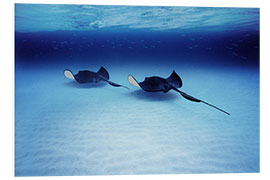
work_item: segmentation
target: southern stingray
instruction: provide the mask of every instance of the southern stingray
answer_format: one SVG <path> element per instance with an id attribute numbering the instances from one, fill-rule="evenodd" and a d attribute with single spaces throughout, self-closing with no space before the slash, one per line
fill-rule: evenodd
<path id="1" fill-rule="evenodd" d="M 144 81 L 138 83 L 138 81 L 131 75 L 128 76 L 128 79 L 129 83 L 133 85 L 141 88 L 145 91 L 150 92 L 162 92 L 166 93 L 172 89 L 178 92 L 185 98 L 191 101 L 196 102 L 201 102 L 214 108 L 228 115 L 230 115 L 229 113 L 215 106 L 204 101 L 194 97 L 182 91 L 178 90 L 178 88 L 181 88 L 183 84 L 181 79 L 178 74 L 174 71 L 173 71 L 169 77 L 165 79 L 166 78 L 158 77 L 159 76 L 146 77 Z"/>
<path id="2" fill-rule="evenodd" d="M 107 70 L 103 67 L 99 67 L 101 68 L 97 71 L 99 72 L 93 72 L 88 70 L 84 70 L 80 71 L 76 74 L 74 75 L 71 70 L 67 69 L 64 70 L 64 74 L 66 78 L 71 79 L 75 79 L 78 83 L 82 84 L 87 83 L 97 83 L 103 81 L 107 82 L 108 83 L 112 86 L 117 87 L 123 87 L 129 89 L 128 87 L 115 83 L 111 81 L 109 81 L 109 74 Z"/>

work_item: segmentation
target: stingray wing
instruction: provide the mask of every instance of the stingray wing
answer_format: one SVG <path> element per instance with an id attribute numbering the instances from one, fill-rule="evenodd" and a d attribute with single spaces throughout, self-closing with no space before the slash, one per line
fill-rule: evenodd
<path id="1" fill-rule="evenodd" d="M 170 76 L 166 79 L 168 83 L 176 88 L 181 88 L 183 84 L 182 85 L 182 81 L 178 74 L 174 71 L 173 71 Z"/>
<path id="2" fill-rule="evenodd" d="M 137 81 L 132 75 L 128 75 L 128 79 L 129 83 L 137 87 L 140 87 L 139 83 Z"/>
<path id="3" fill-rule="evenodd" d="M 73 74 L 71 70 L 67 69 L 65 69 L 64 72 L 64 76 L 69 79 L 75 79 Z"/>
<path id="4" fill-rule="evenodd" d="M 109 74 L 107 70 L 103 67 L 101 65 L 101 67 L 97 73 L 97 74 L 106 80 L 109 80 Z"/>

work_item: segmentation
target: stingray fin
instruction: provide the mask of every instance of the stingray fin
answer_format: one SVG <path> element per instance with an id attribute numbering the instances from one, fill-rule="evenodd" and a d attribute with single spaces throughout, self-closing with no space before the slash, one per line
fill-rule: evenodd
<path id="1" fill-rule="evenodd" d="M 101 66 L 97 73 L 97 74 L 106 80 L 109 80 L 109 74 L 107 70 L 103 67 Z"/>
<path id="2" fill-rule="evenodd" d="M 75 79 L 73 74 L 71 70 L 67 69 L 65 69 L 64 72 L 64 76 L 69 79 Z"/>
<path id="3" fill-rule="evenodd" d="M 132 75 L 128 75 L 128 79 L 129 83 L 135 86 L 140 87 L 140 86 L 137 81 Z"/>
<path id="4" fill-rule="evenodd" d="M 173 71 L 170 76 L 166 79 L 168 83 L 172 85 L 176 88 L 181 88 L 182 86 L 182 81 L 178 74 L 174 71 Z"/>

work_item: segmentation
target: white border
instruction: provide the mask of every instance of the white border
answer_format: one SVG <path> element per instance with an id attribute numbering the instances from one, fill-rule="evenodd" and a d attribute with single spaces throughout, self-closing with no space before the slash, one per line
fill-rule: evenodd
<path id="1" fill-rule="evenodd" d="M 73 177 L 17 177 L 21 179 L 106 179 L 135 179 L 139 178 L 146 179 L 152 178 L 159 179 L 204 179 L 211 180 L 222 179 L 269 179 L 270 166 L 269 163 L 269 155 L 270 151 L 269 146 L 269 134 L 270 130 L 268 114 L 269 108 L 267 102 L 269 102 L 269 74 L 269 46 L 270 38 L 269 40 L 270 27 L 268 22 L 270 15 L 270 8 L 266 0 L 203 0 L 56 0 L 6 0 L 0 5 L 1 19 L 1 57 L 0 61 L 1 73 L 1 94 L 0 98 L 1 102 L 0 111 L 1 116 L 0 121 L 0 140 L 1 144 L 0 169 L 0 175 L 1 179 L 15 179 L 14 174 L 14 48 L 14 3 L 32 3 L 55 4 L 85 4 L 108 5 L 141 5 L 184 6 L 197 6 L 220 7 L 259 7 L 261 12 L 261 23 L 260 38 L 261 42 L 260 46 L 261 52 L 260 65 L 260 80 L 261 84 L 260 91 L 261 100 L 260 107 L 260 112 L 261 116 L 260 121 L 261 125 L 260 126 L 261 137 L 260 141 L 261 145 L 260 155 L 261 163 L 261 172 L 253 174 L 205 174 L 203 175 L 199 174 L 189 175 L 191 174 L 169 175 L 145 175 L 123 176 L 95 176 Z"/>

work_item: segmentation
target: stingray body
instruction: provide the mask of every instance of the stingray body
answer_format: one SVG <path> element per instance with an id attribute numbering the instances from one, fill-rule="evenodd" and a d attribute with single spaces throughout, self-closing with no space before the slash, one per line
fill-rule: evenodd
<path id="1" fill-rule="evenodd" d="M 146 77 L 144 81 L 139 83 L 138 83 L 140 87 L 144 90 L 148 92 L 157 92 L 161 91 L 165 93 L 166 93 L 174 87 L 177 88 L 181 88 L 182 86 L 182 81 L 180 77 L 179 77 L 175 71 L 172 72 L 172 73 L 167 79 L 156 76 L 148 77 Z M 133 78 L 136 82 L 135 78 L 130 75 L 129 79 L 130 78 Z"/>
<path id="2" fill-rule="evenodd" d="M 204 101 L 194 97 L 184 92 L 179 90 L 178 88 L 181 88 L 183 84 L 181 79 L 178 74 L 177 74 L 174 70 L 168 78 L 157 77 L 159 76 L 146 77 L 144 81 L 140 82 L 139 82 L 131 75 L 128 76 L 128 81 L 133 85 L 141 88 L 145 91 L 150 92 L 162 92 L 166 93 L 171 90 L 177 91 L 177 92 L 181 94 L 184 98 L 194 102 L 201 102 L 214 108 L 228 115 L 230 115 L 229 113 L 215 106 Z"/>
<path id="3" fill-rule="evenodd" d="M 64 75 L 69 79 L 73 79 L 77 81 L 77 82 L 81 84 L 88 83 L 97 83 L 102 81 L 107 82 L 111 85 L 115 87 L 123 87 L 129 89 L 128 87 L 115 83 L 109 80 L 109 74 L 107 70 L 103 67 L 101 67 L 98 72 L 94 72 L 87 70 L 83 70 L 78 72 L 78 73 L 74 75 L 71 70 L 68 69 L 64 70 Z"/>

